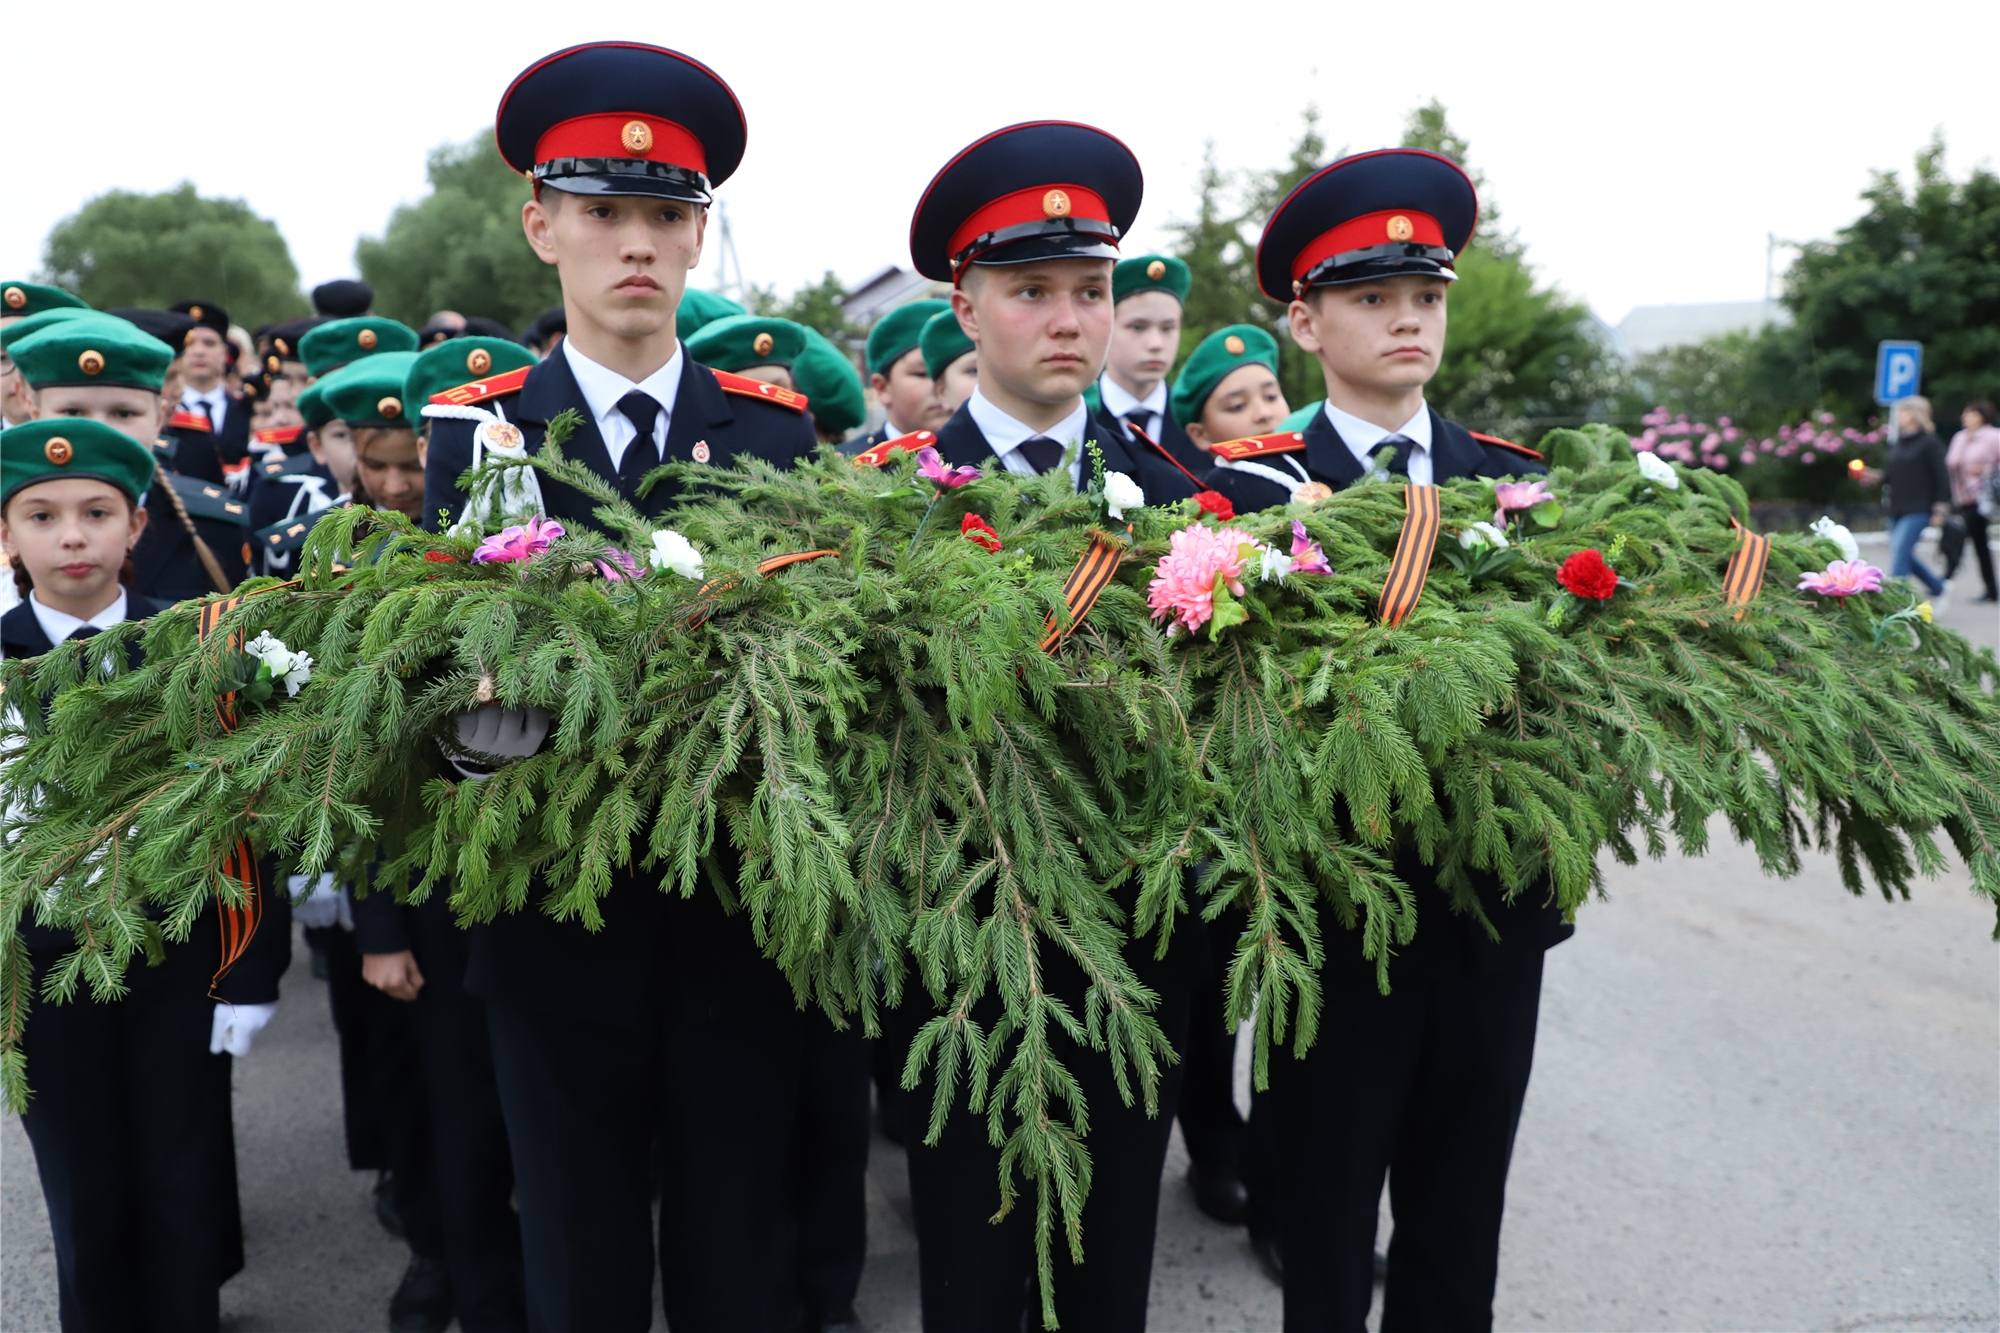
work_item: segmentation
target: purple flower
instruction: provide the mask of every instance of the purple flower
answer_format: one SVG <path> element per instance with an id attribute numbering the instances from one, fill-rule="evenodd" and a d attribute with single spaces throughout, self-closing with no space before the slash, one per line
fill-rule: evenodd
<path id="1" fill-rule="evenodd" d="M 1291 572 L 1328 574 L 1332 572 L 1320 545 L 1308 538 L 1306 528 L 1302 521 L 1294 519 L 1292 523 Z"/>
<path id="2" fill-rule="evenodd" d="M 556 538 L 566 535 L 566 530 L 558 523 L 535 515 L 525 525 L 508 527 L 482 541 L 471 559 L 477 563 L 524 562 L 545 551 Z"/>
<path id="3" fill-rule="evenodd" d="M 628 579 L 637 579 L 643 576 L 643 571 L 631 555 L 615 547 L 609 547 L 606 552 L 606 558 L 595 559 L 594 563 L 604 578 L 610 581 L 622 581 Z"/>
<path id="4" fill-rule="evenodd" d="M 936 448 L 927 446 L 917 452 L 918 470 L 921 475 L 946 489 L 955 489 L 978 479 L 980 475 L 978 468 L 967 466 L 949 468 L 945 466 Z"/>

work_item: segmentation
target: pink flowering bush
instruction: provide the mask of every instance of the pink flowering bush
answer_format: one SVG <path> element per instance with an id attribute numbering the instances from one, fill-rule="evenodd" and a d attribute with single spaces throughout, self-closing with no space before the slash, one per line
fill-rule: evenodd
<path id="1" fill-rule="evenodd" d="M 1734 475 L 1754 499 L 1829 500 L 1858 497 L 1859 493 L 1848 469 L 1849 460 L 1865 456 L 1871 465 L 1878 464 L 1887 433 L 1878 428 L 1841 427 L 1833 413 L 1819 412 L 1762 438 L 1723 415 L 1708 423 L 1657 407 L 1642 418 L 1643 430 L 1631 440 L 1635 448 L 1689 468 L 1701 467 Z"/>

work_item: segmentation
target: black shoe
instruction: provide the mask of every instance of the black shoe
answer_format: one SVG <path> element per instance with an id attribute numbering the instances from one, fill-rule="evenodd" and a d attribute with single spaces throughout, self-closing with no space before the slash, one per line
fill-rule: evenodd
<path id="1" fill-rule="evenodd" d="M 1186 1176 L 1200 1210 L 1213 1219 L 1226 1224 L 1237 1225 L 1245 1221 L 1249 1202 L 1247 1190 L 1239 1172 L 1234 1165 L 1221 1162 L 1191 1162 Z"/>
<path id="2" fill-rule="evenodd" d="M 1995 596 L 1997 595 L 1990 591 L 1975 599 L 1975 604 L 1992 604 L 2000 600 L 2000 596 Z"/>
<path id="3" fill-rule="evenodd" d="M 1250 1246 L 1262 1269 L 1272 1282 L 1282 1288 L 1283 1284 L 1283 1255 L 1275 1234 L 1267 1234 L 1253 1228 L 1250 1234 Z"/>
<path id="4" fill-rule="evenodd" d="M 395 1196 L 395 1179 L 393 1171 L 385 1169 L 379 1171 L 373 1191 L 374 1210 L 379 1223 L 391 1236 L 401 1239 L 405 1237 L 405 1228 L 398 1209 Z"/>
<path id="5" fill-rule="evenodd" d="M 443 1333 L 452 1320 L 454 1312 L 448 1276 L 443 1260 L 413 1257 L 389 1304 L 389 1326 L 392 1333 Z"/>
<path id="6" fill-rule="evenodd" d="M 1388 1271 L 1388 1262 L 1385 1254 L 1380 1249 L 1373 1252 L 1373 1280 L 1376 1285 L 1385 1285 Z"/>
<path id="7" fill-rule="evenodd" d="M 330 965 L 324 950 L 313 947 L 310 951 L 310 974 L 315 980 L 326 981 L 330 979 Z"/>

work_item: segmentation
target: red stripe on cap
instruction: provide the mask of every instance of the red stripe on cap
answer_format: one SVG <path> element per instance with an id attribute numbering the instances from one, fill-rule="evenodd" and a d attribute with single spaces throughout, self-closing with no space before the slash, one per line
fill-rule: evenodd
<path id="1" fill-rule="evenodd" d="M 1431 215 L 1411 210 L 1387 210 L 1353 218 L 1324 233 L 1297 254 L 1292 262 L 1292 278 L 1299 279 L 1324 260 L 1339 254 L 1389 243 L 1402 242 L 1441 247 L 1447 246 L 1440 224 Z"/>
<path id="2" fill-rule="evenodd" d="M 956 256 L 981 234 L 1027 223 L 1065 217 L 1090 219 L 1110 225 L 1108 208 L 1101 196 L 1084 187 L 1071 184 L 1050 183 L 1009 193 L 977 210 L 954 231 L 947 246 L 947 256 Z"/>
<path id="3" fill-rule="evenodd" d="M 698 138 L 685 127 L 666 119 L 637 113 L 599 113 L 565 120 L 546 131 L 536 143 L 535 163 L 567 157 L 643 159 L 707 173 L 705 149 Z M 642 126 L 645 134 L 628 133 L 628 127 Z"/>

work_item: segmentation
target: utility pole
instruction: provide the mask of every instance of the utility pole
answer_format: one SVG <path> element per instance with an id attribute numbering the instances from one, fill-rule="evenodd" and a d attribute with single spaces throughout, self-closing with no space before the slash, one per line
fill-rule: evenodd
<path id="1" fill-rule="evenodd" d="M 715 222 L 719 233 L 717 275 L 717 289 L 719 293 L 746 306 L 749 288 L 734 241 L 726 202 L 717 201 L 715 205 Z"/>

